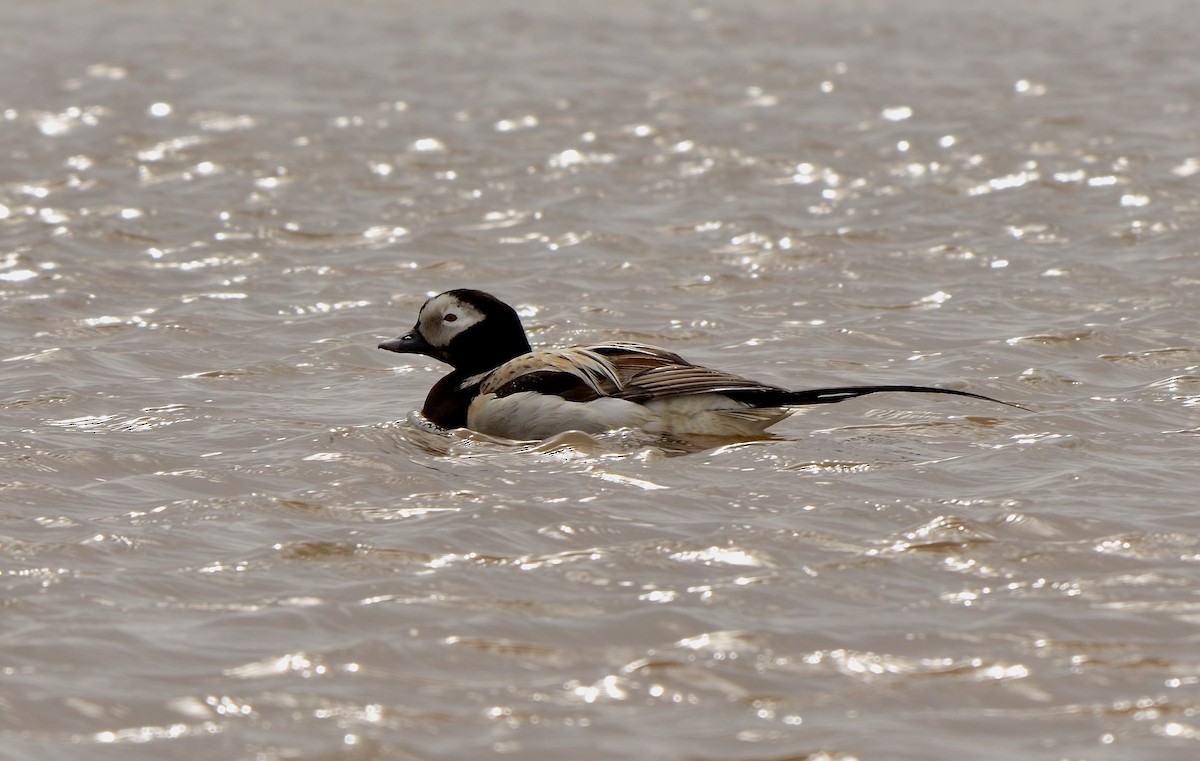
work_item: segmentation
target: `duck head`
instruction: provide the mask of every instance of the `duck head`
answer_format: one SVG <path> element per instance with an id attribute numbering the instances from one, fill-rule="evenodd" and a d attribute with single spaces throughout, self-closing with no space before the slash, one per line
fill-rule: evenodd
<path id="1" fill-rule="evenodd" d="M 378 348 L 401 353 L 423 354 L 448 364 L 457 370 L 474 373 L 490 370 L 517 356 L 530 352 L 531 348 L 517 313 L 512 307 L 486 292 L 470 289 L 456 289 L 439 294 L 427 300 L 420 309 L 416 325 L 407 333 L 379 344 Z"/>

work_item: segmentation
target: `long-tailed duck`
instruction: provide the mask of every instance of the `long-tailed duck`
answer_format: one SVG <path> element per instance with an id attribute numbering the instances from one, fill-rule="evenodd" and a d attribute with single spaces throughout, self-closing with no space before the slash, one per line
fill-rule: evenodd
<path id="1" fill-rule="evenodd" d="M 379 348 L 401 353 L 423 354 L 449 364 L 454 370 L 433 386 L 421 411 L 429 421 L 445 428 L 465 427 L 479 432 L 515 439 L 542 439 L 571 429 L 592 433 L 632 426 L 656 434 L 756 437 L 804 405 L 833 403 L 878 392 L 910 392 L 954 395 L 1021 407 L 975 393 L 934 387 L 905 385 L 854 386 L 805 390 L 788 390 L 694 364 L 669 351 L 649 345 L 620 342 L 533 351 L 515 309 L 491 295 L 476 289 L 455 289 L 429 298 L 420 310 L 416 326 L 406 334 L 379 344 Z"/>

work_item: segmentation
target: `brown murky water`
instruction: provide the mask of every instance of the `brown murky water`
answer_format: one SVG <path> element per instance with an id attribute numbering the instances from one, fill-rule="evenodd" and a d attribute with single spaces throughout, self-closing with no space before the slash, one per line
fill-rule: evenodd
<path id="1" fill-rule="evenodd" d="M 788 759 L 1194 759 L 1200 754 L 1200 68 L 1192 3 L 839 3 L 452 3 L 449 8 L 385 2 L 1 3 L 0 305 L 4 346 L 0 374 L 0 757 L 13 761 L 68 759 Z M 695 360 L 786 386 L 945 382 L 1030 406 L 1031 413 L 955 399 L 876 397 L 815 410 L 778 426 L 779 439 L 676 454 L 628 433 L 521 444 L 427 430 L 411 415 L 443 367 L 378 351 L 374 344 L 408 326 L 427 293 L 480 286 L 520 306 L 537 345 L 626 338 L 665 345 Z"/>

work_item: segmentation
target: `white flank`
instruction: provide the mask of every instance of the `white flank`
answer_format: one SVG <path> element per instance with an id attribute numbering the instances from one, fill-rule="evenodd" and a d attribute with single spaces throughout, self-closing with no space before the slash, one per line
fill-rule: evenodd
<path id="1" fill-rule="evenodd" d="M 792 410 L 776 408 L 757 409 L 717 394 L 682 395 L 651 401 L 644 405 L 609 397 L 583 402 L 569 402 L 557 396 L 530 392 L 522 392 L 498 398 L 493 394 L 483 394 L 472 401 L 468 411 L 467 427 L 483 433 L 519 440 L 542 439 L 570 430 L 596 433 L 621 428 L 641 428 L 649 433 L 749 437 L 761 436 L 766 428 L 791 414 Z"/>
<path id="2" fill-rule="evenodd" d="M 486 434 L 521 440 L 541 439 L 570 430 L 577 430 L 592 433 L 627 427 L 648 427 L 653 425 L 655 416 L 646 406 L 614 398 L 603 398 L 585 402 L 569 402 L 558 396 L 531 392 L 521 392 L 498 398 L 493 394 L 483 394 L 473 399 L 468 410 L 467 427 Z"/>

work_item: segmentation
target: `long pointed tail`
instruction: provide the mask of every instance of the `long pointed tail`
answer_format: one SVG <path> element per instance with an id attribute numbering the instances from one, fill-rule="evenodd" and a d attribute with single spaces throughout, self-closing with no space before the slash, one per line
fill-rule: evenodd
<path id="1" fill-rule="evenodd" d="M 924 393 L 952 395 L 972 398 L 1004 405 L 1028 411 L 1026 407 L 970 392 L 933 387 L 901 385 L 880 385 L 878 386 L 855 386 L 793 391 L 781 389 L 750 389 L 724 392 L 725 395 L 758 407 L 795 406 L 835 403 L 870 394 L 883 392 Z"/>

